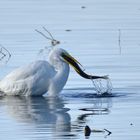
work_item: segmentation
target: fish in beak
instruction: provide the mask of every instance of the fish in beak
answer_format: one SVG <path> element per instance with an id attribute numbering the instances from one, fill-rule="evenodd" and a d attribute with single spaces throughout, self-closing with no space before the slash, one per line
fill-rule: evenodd
<path id="1" fill-rule="evenodd" d="M 71 65 L 79 75 L 86 79 L 98 79 L 99 78 L 104 79 L 108 79 L 108 76 L 98 76 L 90 75 L 86 73 L 82 70 L 80 66 L 82 66 L 77 60 L 68 53 L 66 52 L 64 52 L 60 55 L 63 57 L 64 61 Z"/>

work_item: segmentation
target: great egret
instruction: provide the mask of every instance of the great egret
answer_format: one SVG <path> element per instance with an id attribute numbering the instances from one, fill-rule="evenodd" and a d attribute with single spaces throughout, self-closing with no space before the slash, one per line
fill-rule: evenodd
<path id="1" fill-rule="evenodd" d="M 60 91 L 62 90 L 66 83 L 69 75 L 69 65 L 71 65 L 75 70 L 78 74 L 87 79 L 94 79 L 101 78 L 105 79 L 109 77 L 105 76 L 95 76 L 86 74 L 80 67 L 79 64 L 81 64 L 66 51 L 63 49 L 54 47 L 49 54 L 48 61 L 40 60 L 31 63 L 25 66 L 19 68 L 13 71 L 0 81 L 0 91 L 5 94 L 8 95 L 18 95 L 33 96 L 37 96 L 45 94 L 47 92 L 49 96 L 57 96 Z"/>

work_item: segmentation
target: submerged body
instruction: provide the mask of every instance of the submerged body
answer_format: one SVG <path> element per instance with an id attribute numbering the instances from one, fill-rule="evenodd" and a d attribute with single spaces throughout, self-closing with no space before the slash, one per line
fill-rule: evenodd
<path id="1" fill-rule="evenodd" d="M 58 93 L 62 90 L 65 85 L 69 75 L 69 64 L 73 66 L 77 73 L 83 77 L 88 79 L 107 78 L 105 77 L 95 76 L 89 75 L 83 72 L 80 68 L 78 64 L 79 62 L 71 56 L 64 50 L 59 48 L 55 48 L 50 52 L 49 56 L 49 60 L 48 61 L 44 61 L 42 60 L 36 61 L 26 66 L 18 68 L 9 74 L 4 78 L 0 81 L 0 91 L 5 94 L 8 95 L 18 95 L 33 96 L 37 96 L 45 94 L 46 92 L 51 96 L 57 96 Z"/>

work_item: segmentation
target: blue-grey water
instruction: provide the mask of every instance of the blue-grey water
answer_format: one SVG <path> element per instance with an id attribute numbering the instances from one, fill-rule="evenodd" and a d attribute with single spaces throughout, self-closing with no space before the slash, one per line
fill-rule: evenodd
<path id="1" fill-rule="evenodd" d="M 43 31 L 42 26 L 44 26 L 53 34 L 54 38 L 60 41 L 61 43 L 58 47 L 64 48 L 84 66 L 87 72 L 96 74 L 97 75 L 109 75 L 113 85 L 112 97 L 95 97 L 95 92 L 91 81 L 86 80 L 77 75 L 72 68 L 67 83 L 59 98 L 54 99 L 47 97 L 47 93 L 44 97 L 28 98 L 30 97 L 0 97 L 0 140 L 23 140 L 70 139 L 85 139 L 84 132 L 84 126 L 89 125 L 91 129 L 97 129 L 101 130 L 106 129 L 112 132 L 108 137 L 107 132 L 103 133 L 91 133 L 90 139 L 100 140 L 104 139 L 117 140 L 140 140 L 140 134 L 139 132 L 140 128 L 140 0 L 86 0 L 37 0 L 0 0 L 0 43 L 8 49 L 12 56 L 9 62 L 6 65 L 1 62 L 0 69 L 0 78 L 4 77 L 9 72 L 18 67 L 33 61 L 46 58 L 45 53 L 38 54 L 47 47 L 51 43 L 34 31 L 36 29 Z"/>

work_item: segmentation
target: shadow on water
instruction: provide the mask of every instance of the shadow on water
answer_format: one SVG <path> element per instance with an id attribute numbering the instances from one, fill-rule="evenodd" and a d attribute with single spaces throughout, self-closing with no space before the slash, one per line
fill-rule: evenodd
<path id="1" fill-rule="evenodd" d="M 94 88 L 72 88 L 70 89 L 65 89 L 63 93 L 62 92 L 62 96 L 70 98 L 105 98 L 120 97 L 127 96 L 128 94 L 129 93 L 126 93 L 121 91 L 117 91 L 115 90 L 111 92 L 113 93 L 108 93 L 98 94 L 92 89 Z M 130 95 L 130 92 L 129 94 Z"/>

